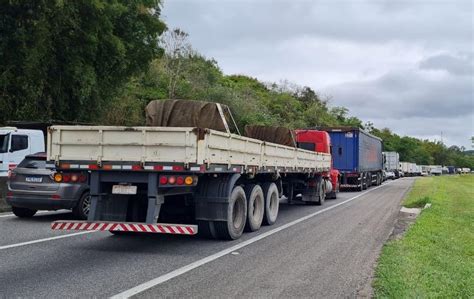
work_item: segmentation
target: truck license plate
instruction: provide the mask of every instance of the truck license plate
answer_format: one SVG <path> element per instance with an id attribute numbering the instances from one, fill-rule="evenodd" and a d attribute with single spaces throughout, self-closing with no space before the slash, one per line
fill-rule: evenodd
<path id="1" fill-rule="evenodd" d="M 132 195 L 137 194 L 137 186 L 127 185 L 113 185 L 112 192 L 112 194 L 119 194 Z"/>
<path id="2" fill-rule="evenodd" d="M 41 183 L 42 181 L 42 177 L 26 177 L 25 180 L 26 182 L 35 183 Z"/>

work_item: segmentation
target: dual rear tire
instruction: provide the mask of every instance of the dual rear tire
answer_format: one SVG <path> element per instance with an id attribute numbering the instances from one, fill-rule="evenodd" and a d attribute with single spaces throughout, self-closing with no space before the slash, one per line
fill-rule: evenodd
<path id="1" fill-rule="evenodd" d="M 264 217 L 265 211 L 265 200 L 264 193 L 260 185 L 256 184 L 250 184 L 245 187 L 245 191 L 247 200 L 247 219 L 245 229 L 245 231 L 249 232 L 253 232 L 259 230 L 261 226 Z"/>
<path id="2" fill-rule="evenodd" d="M 257 184 L 250 184 L 244 187 L 236 186 L 232 189 L 227 207 L 227 221 L 198 221 L 200 234 L 206 237 L 228 240 L 234 240 L 240 238 L 244 231 L 252 232 L 259 230 L 262 224 L 271 225 L 275 223 L 278 215 L 279 207 L 279 193 L 276 184 L 268 182 L 261 186 Z"/>

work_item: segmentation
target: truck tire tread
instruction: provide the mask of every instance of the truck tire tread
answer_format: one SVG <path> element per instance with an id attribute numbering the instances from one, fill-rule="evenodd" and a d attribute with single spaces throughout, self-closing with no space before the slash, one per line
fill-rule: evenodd
<path id="1" fill-rule="evenodd" d="M 265 204 L 264 195 L 262 188 L 257 184 L 247 184 L 244 189 L 246 195 L 247 201 L 247 219 L 244 231 L 253 232 L 259 230 L 263 221 Z"/>
<path id="2" fill-rule="evenodd" d="M 264 183 L 262 187 L 264 195 L 265 201 L 264 215 L 263 220 L 263 224 L 268 225 L 272 225 L 275 223 L 278 216 L 279 206 L 279 198 L 278 189 L 275 183 L 271 182 L 266 182 L 268 183 Z M 270 198 L 276 194 L 277 198 L 276 202 L 274 202 L 273 209 L 273 211 L 270 211 L 271 205 L 270 206 L 270 201 L 275 199 Z"/>

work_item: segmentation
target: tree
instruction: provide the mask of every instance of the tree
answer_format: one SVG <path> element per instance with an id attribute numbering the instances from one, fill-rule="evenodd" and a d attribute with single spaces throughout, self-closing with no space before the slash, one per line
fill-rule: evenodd
<path id="1" fill-rule="evenodd" d="M 111 1 L 99 0 L 87 1 L 83 0 L 69 1 L 39 0 L 41 1 L 2 1 L 0 8 L 0 88 L 1 92 L 0 103 L 0 124 L 8 119 L 39 120 L 55 119 L 89 121 L 94 121 L 108 103 L 131 77 L 146 70 L 151 60 L 162 53 L 157 40 L 166 27 L 159 19 L 161 5 L 159 0 L 137 0 L 133 1 L 121 0 Z"/>
<path id="2" fill-rule="evenodd" d="M 168 76 L 169 83 L 168 84 L 169 96 L 170 100 L 175 98 L 176 91 L 176 87 L 180 78 L 182 72 L 182 68 L 183 60 L 189 57 L 193 52 L 190 44 L 188 40 L 189 35 L 185 32 L 178 28 L 166 32 L 161 42 L 165 50 L 164 63 Z"/>

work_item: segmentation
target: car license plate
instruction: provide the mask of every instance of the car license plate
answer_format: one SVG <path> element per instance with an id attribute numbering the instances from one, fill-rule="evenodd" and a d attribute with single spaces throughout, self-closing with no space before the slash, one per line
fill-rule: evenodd
<path id="1" fill-rule="evenodd" d="M 26 182 L 35 183 L 41 183 L 42 181 L 42 177 L 26 177 L 25 180 Z"/>
<path id="2" fill-rule="evenodd" d="M 112 192 L 112 194 L 119 194 L 132 195 L 137 193 L 137 186 L 129 185 L 113 185 Z"/>

